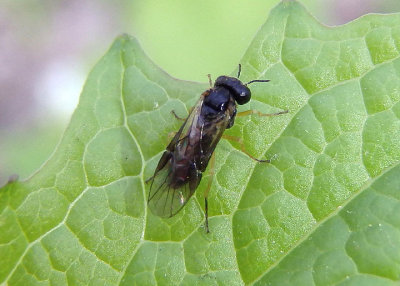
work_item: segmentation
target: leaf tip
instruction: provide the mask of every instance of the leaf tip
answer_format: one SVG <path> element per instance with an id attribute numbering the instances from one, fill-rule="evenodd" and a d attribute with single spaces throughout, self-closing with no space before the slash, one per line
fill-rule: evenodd
<path id="1" fill-rule="evenodd" d="M 9 178 L 7 184 L 9 184 L 15 182 L 19 179 L 19 175 L 17 174 L 12 174 Z"/>
<path id="2" fill-rule="evenodd" d="M 18 174 L 14 174 L 10 176 L 9 177 L 6 183 L 4 184 L 6 185 L 0 186 L 0 191 L 9 186 L 18 181 L 19 177 L 19 175 Z"/>

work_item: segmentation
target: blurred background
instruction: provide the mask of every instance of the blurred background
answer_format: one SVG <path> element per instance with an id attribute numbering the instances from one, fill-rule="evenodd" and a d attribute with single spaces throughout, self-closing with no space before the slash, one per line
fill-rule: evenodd
<path id="1" fill-rule="evenodd" d="M 265 22 L 269 12 L 280 0 L 206 0 L 198 1 L 176 0 L 119 1 L 59 0 L 1 0 L 0 5 L 0 186 L 6 183 L 11 175 L 18 174 L 20 179 L 27 178 L 45 162 L 55 148 L 79 99 L 79 95 L 89 71 L 106 51 L 119 34 L 126 33 L 136 36 L 144 49 L 153 61 L 174 77 L 187 80 L 206 82 L 208 72 L 214 75 L 229 74 L 234 70 L 259 27 Z M 367 13 L 391 13 L 400 11 L 400 0 L 299 0 L 321 22 L 328 25 L 343 24 Z"/>

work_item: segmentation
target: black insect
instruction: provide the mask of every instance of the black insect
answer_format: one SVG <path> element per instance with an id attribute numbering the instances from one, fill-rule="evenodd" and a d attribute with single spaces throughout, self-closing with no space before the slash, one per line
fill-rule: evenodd
<path id="1" fill-rule="evenodd" d="M 201 94 L 200 98 L 179 130 L 175 135 L 163 154 L 155 170 L 154 174 L 149 180 L 151 184 L 148 199 L 148 206 L 154 214 L 163 217 L 171 217 L 180 211 L 194 193 L 198 185 L 214 151 L 225 130 L 233 126 L 236 116 L 245 115 L 256 113 L 260 115 L 268 116 L 287 113 L 288 111 L 271 114 L 264 114 L 251 110 L 237 114 L 236 104 L 242 105 L 250 101 L 251 93 L 247 85 L 256 82 L 266 82 L 270 80 L 253 80 L 244 84 L 239 79 L 241 67 L 239 64 L 238 78 L 223 76 L 218 77 L 213 86 Z M 208 209 L 207 196 L 211 181 L 205 193 L 205 224 L 206 232 L 209 232 L 208 225 Z M 256 159 L 245 151 L 241 139 L 229 135 L 228 138 L 240 142 L 243 151 L 256 161 L 263 162 L 270 161 Z"/>

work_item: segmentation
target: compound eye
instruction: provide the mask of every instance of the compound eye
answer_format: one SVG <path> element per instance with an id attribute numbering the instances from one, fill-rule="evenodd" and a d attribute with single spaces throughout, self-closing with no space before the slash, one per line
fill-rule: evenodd
<path id="1" fill-rule="evenodd" d="M 233 93 L 235 101 L 240 105 L 246 104 L 246 103 L 250 101 L 251 97 L 251 92 L 247 86 L 243 85 L 236 87 Z"/>

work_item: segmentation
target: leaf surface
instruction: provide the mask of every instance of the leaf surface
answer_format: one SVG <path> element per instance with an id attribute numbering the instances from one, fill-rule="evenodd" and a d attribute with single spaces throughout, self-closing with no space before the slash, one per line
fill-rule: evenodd
<path id="1" fill-rule="evenodd" d="M 134 39 L 126 35 L 119 37 L 89 75 L 76 110 L 58 147 L 46 164 L 27 181 L 10 183 L 0 189 L 0 282 L 11 285 L 63 284 L 94 285 L 175 285 L 241 285 L 245 284 L 274 285 L 396 285 L 400 276 L 400 15 L 368 15 L 346 25 L 333 28 L 322 26 L 295 1 L 284 1 L 273 10 L 242 59 L 242 80 L 271 79 L 270 84 L 251 84 L 253 99 L 239 110 L 255 109 L 265 113 L 289 109 L 289 114 L 273 117 L 250 116 L 237 119 L 233 128 L 227 131 L 229 135 L 242 137 L 249 152 L 257 157 L 272 158 L 272 164 L 258 164 L 241 152 L 237 144 L 222 140 L 216 150 L 216 171 L 209 197 L 210 234 L 204 234 L 203 193 L 208 181 L 207 171 L 194 197 L 180 213 L 168 220 L 153 216 L 145 207 L 148 188 L 144 181 L 151 176 L 168 140 L 168 133 L 178 130 L 181 123 L 170 114 L 171 110 L 184 117 L 208 85 L 174 80 L 152 63 Z"/>

